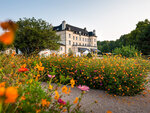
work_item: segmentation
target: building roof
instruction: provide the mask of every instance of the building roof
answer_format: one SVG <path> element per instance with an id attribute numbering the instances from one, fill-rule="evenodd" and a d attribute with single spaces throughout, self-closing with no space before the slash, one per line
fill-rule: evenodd
<path id="1" fill-rule="evenodd" d="M 67 24 L 66 25 L 66 26 L 64 30 L 71 31 L 75 33 L 76 34 L 87 36 L 96 36 L 94 32 L 88 32 L 85 27 L 84 29 L 77 27 Z M 53 30 L 58 31 L 63 31 L 62 27 L 62 23 L 61 25 L 53 27 Z"/>

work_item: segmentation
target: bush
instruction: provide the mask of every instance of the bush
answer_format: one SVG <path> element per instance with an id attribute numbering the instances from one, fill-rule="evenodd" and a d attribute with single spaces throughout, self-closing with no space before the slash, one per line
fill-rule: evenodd
<path id="1" fill-rule="evenodd" d="M 121 48 L 117 48 L 113 50 L 113 54 L 114 53 L 117 55 L 121 55 L 125 57 L 138 57 L 142 54 L 136 49 L 135 50 L 135 46 L 122 46 Z"/>
<path id="2" fill-rule="evenodd" d="M 88 58 L 92 58 L 92 54 L 89 52 L 87 55 Z"/>

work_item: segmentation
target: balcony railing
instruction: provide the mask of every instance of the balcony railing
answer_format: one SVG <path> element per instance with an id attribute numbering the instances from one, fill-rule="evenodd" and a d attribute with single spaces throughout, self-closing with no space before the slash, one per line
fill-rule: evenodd
<path id="1" fill-rule="evenodd" d="M 79 46 L 82 47 L 80 46 L 85 47 L 97 47 L 97 46 L 85 45 L 71 45 L 74 46 Z"/>

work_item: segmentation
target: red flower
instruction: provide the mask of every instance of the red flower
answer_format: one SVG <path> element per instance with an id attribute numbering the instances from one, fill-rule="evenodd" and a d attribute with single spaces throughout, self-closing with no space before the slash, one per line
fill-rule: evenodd
<path id="1" fill-rule="evenodd" d="M 21 72 L 30 71 L 26 68 L 19 68 L 18 71 Z"/>

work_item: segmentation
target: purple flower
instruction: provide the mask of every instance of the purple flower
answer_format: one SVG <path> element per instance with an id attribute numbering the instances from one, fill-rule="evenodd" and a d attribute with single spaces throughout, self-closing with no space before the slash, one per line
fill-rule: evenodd
<path id="1" fill-rule="evenodd" d="M 101 86 L 104 84 L 100 83 L 100 87 Z"/>
<path id="2" fill-rule="evenodd" d="M 77 70 L 74 72 L 77 73 Z"/>
<path id="3" fill-rule="evenodd" d="M 97 72 L 97 70 L 94 70 L 94 72 Z"/>
<path id="4" fill-rule="evenodd" d="M 66 103 L 67 102 L 63 101 L 60 97 L 58 100 L 59 103 L 65 105 Z"/>

